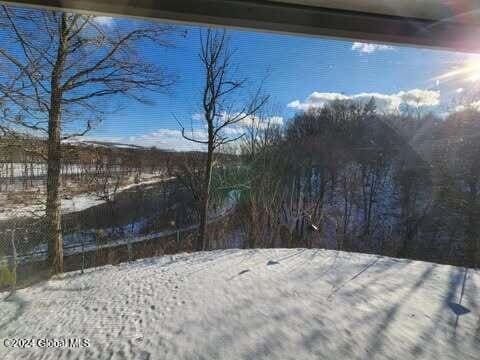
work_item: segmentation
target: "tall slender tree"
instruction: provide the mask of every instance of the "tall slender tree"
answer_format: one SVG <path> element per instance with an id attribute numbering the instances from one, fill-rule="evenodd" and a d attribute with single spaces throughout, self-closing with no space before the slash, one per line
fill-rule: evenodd
<path id="1" fill-rule="evenodd" d="M 49 260 L 53 274 L 63 272 L 63 247 L 60 206 L 61 198 L 61 181 L 62 141 L 86 134 L 107 108 L 105 100 L 118 95 L 128 96 L 143 102 L 146 90 L 156 91 L 161 90 L 172 84 L 173 80 L 163 70 L 146 60 L 136 49 L 151 44 L 158 46 L 168 46 L 166 39 L 171 28 L 152 23 L 127 23 L 109 18 L 56 11 L 25 9 L 3 6 L 0 9 L 0 37 L 2 41 L 0 48 L 0 58 L 2 71 L 0 75 L 0 100 L 9 106 L 3 121 L 14 131 L 27 131 L 31 134 L 47 138 L 47 152 L 42 155 L 47 162 L 47 181 L 46 214 Z"/>
<path id="2" fill-rule="evenodd" d="M 246 86 L 246 79 L 235 78 L 234 73 L 236 69 L 232 59 L 233 55 L 226 32 L 209 29 L 200 35 L 201 51 L 199 55 L 204 71 L 204 78 L 201 99 L 203 114 L 203 119 L 207 126 L 207 134 L 206 139 L 199 139 L 187 134 L 181 123 L 183 137 L 188 140 L 206 146 L 207 154 L 204 176 L 200 198 L 200 226 L 195 250 L 204 250 L 210 248 L 207 236 L 207 223 L 211 186 L 212 171 L 214 163 L 214 154 L 219 147 L 237 140 L 243 137 L 244 133 L 234 136 L 228 136 L 225 130 L 230 127 L 254 116 L 267 102 L 268 97 L 260 95 L 260 86 L 253 97 L 242 103 L 239 99 L 239 91 Z M 233 95 L 238 95 L 234 100 Z"/>

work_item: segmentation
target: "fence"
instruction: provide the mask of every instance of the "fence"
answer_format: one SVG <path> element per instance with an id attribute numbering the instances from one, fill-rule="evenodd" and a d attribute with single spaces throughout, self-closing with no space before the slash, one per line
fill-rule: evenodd
<path id="1" fill-rule="evenodd" d="M 197 231 L 198 225 L 192 225 L 179 229 L 166 230 L 141 236 L 127 236 L 117 239 L 100 240 L 94 233 L 87 233 L 91 236 L 80 237 L 81 241 L 73 242 L 64 244 L 64 271 L 70 271 L 79 270 L 111 264 L 116 264 L 137 259 L 181 252 L 189 252 L 193 250 L 193 241 Z M 44 220 L 42 219 L 37 222 L 35 229 L 22 227 L 24 223 L 20 220 L 10 222 L 10 227 L 5 229 L 0 236 L 0 290 L 13 286 L 24 286 L 49 277 L 48 252 Z M 225 239 L 226 225 L 230 218 L 228 213 L 223 213 L 209 222 L 209 236 L 214 239 Z M 217 241 L 210 245 L 214 248 L 222 248 L 229 247 L 229 244 Z M 1 276 L 3 270 L 4 277 Z M 21 231 L 22 235 L 18 236 Z"/>
<path id="2" fill-rule="evenodd" d="M 141 258 L 192 250 L 192 239 L 196 230 L 196 225 L 188 228 L 162 232 L 145 236 L 133 237 L 128 236 L 123 239 L 102 243 L 95 238 L 91 241 L 85 241 L 64 246 L 64 267 L 65 271 L 83 270 L 88 268 L 110 264 L 116 264 Z M 0 268 L 4 275 L 0 280 L 0 289 L 13 285 L 24 285 L 48 276 L 48 250 L 46 242 L 42 242 L 39 246 L 33 248 L 27 241 L 19 241 L 15 236 L 16 229 L 12 228 L 4 232 L 0 244 L 1 251 L 0 258 Z M 37 233 L 44 238 L 45 233 Z"/>

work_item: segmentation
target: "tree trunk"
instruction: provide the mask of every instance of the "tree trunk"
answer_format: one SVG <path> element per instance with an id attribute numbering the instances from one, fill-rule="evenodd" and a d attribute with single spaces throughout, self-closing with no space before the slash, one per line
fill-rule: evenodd
<path id="1" fill-rule="evenodd" d="M 52 73 L 50 106 L 48 128 L 48 153 L 47 176 L 47 194 L 46 213 L 47 227 L 48 249 L 48 259 L 52 274 L 63 273 L 63 243 L 61 225 L 60 173 L 61 161 L 61 104 L 62 92 L 60 82 L 65 60 L 66 48 L 66 21 L 65 14 L 62 14 L 62 27 L 59 39 L 57 58 Z"/>
<path id="2" fill-rule="evenodd" d="M 479 207 L 477 203 L 477 183 L 472 181 L 469 185 L 470 190 L 468 199 L 469 199 L 466 211 L 467 217 L 465 244 L 465 265 L 474 268 L 479 265 L 479 255 L 480 249 L 476 246 L 478 246 L 478 238 L 480 234 L 480 225 L 479 218 L 480 214 Z"/>
<path id="3" fill-rule="evenodd" d="M 47 198 L 46 211 L 48 238 L 48 246 L 49 262 L 53 274 L 63 273 L 63 242 L 61 228 L 60 189 L 60 164 L 61 160 L 60 145 L 60 137 L 59 114 L 55 115 L 51 114 L 49 121 L 48 161 L 47 176 Z"/>
<path id="4" fill-rule="evenodd" d="M 208 250 L 209 246 L 209 240 L 207 234 L 208 211 L 210 194 L 211 178 L 213 163 L 213 146 L 209 145 L 208 150 L 206 168 L 204 183 L 204 188 L 202 192 L 202 202 L 200 212 L 200 223 L 199 232 L 197 240 L 196 250 L 199 251 L 204 250 Z"/>
<path id="5" fill-rule="evenodd" d="M 413 197 L 415 183 L 413 178 L 417 175 L 405 171 L 402 175 L 400 186 L 400 222 L 402 230 L 401 231 L 402 244 L 397 251 L 397 256 L 407 258 L 411 257 L 413 253 L 414 247 L 413 241 L 416 233 L 416 228 L 414 225 L 418 219 L 415 213 L 416 205 L 414 195 Z"/>

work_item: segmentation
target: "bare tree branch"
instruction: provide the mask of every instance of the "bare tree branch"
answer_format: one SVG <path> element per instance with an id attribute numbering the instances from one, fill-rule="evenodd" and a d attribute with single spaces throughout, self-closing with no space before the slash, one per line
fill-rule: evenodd
<path id="1" fill-rule="evenodd" d="M 199 57 L 204 69 L 204 83 L 201 95 L 204 120 L 207 126 L 207 140 L 199 140 L 186 135 L 184 126 L 177 120 L 181 128 L 183 138 L 192 142 L 206 145 L 207 151 L 203 181 L 198 199 L 201 199 L 199 232 L 196 245 L 196 250 L 204 250 L 209 248 L 208 238 L 206 233 L 212 172 L 215 161 L 214 159 L 215 151 L 221 146 L 239 140 L 244 134 L 232 137 L 226 136 L 223 130 L 240 122 L 254 115 L 267 101 L 269 97 L 260 97 L 260 87 L 251 101 L 240 107 L 240 111 L 232 111 L 237 103 L 238 99 L 229 98 L 238 92 L 246 83 L 246 79 L 239 79 L 231 78 L 233 72 L 232 61 L 233 53 L 230 49 L 227 36 L 225 31 L 214 31 L 209 29 L 204 33 L 200 33 L 200 41 L 201 49 Z"/>

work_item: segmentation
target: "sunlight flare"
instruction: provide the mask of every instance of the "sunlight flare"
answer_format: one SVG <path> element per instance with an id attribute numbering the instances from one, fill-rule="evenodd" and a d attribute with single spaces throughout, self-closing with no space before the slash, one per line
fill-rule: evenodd
<path id="1" fill-rule="evenodd" d="M 457 80 L 469 82 L 476 82 L 480 80 L 480 57 L 475 57 L 468 60 L 462 65 L 435 78 L 435 80 L 441 81 L 444 80 Z"/>

